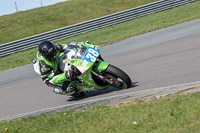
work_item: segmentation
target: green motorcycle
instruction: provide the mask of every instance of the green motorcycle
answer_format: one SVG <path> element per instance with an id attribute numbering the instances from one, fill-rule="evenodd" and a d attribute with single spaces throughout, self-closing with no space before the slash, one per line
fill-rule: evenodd
<path id="1" fill-rule="evenodd" d="M 79 97 L 85 95 L 85 93 L 91 92 L 98 89 L 105 89 L 111 87 L 111 86 L 122 89 L 130 88 L 132 83 L 130 78 L 125 72 L 103 60 L 103 59 L 100 54 L 100 46 L 87 43 L 84 44 L 84 45 L 80 43 L 79 46 L 71 48 L 67 48 L 61 57 L 59 62 L 59 66 L 62 71 L 65 72 L 69 70 L 73 70 L 75 73 L 79 72 L 78 76 L 74 77 L 72 83 L 71 81 L 71 85 L 77 88 L 76 93 L 71 96 Z"/>

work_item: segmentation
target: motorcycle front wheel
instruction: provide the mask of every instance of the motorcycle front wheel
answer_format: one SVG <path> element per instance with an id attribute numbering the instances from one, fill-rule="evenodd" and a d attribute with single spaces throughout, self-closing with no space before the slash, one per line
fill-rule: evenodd
<path id="1" fill-rule="evenodd" d="M 112 84 L 111 85 L 117 88 L 123 89 L 130 88 L 132 84 L 130 77 L 123 71 L 120 69 L 112 65 L 107 66 L 109 67 L 104 71 L 105 76 L 114 83 Z"/>

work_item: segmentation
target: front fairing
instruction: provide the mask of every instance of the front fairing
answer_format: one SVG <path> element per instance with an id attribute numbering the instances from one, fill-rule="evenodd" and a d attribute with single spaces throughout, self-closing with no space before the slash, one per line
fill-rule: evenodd
<path id="1" fill-rule="evenodd" d="M 70 69 L 71 65 L 75 66 L 81 73 L 87 72 L 86 71 L 93 66 L 97 59 L 99 55 L 100 49 L 99 47 L 95 47 L 92 45 L 93 47 L 92 47 L 81 45 L 82 46 L 75 49 L 66 49 L 64 54 L 61 58 L 60 67 L 62 71 L 68 71 Z"/>
<path id="2" fill-rule="evenodd" d="M 73 84 L 79 89 L 92 89 L 99 88 L 101 89 L 109 87 L 107 86 L 98 86 L 94 81 L 92 78 L 91 72 L 95 63 L 97 59 L 100 55 L 100 46 L 96 46 L 91 44 L 87 44 L 85 45 L 79 45 L 79 48 L 69 49 L 66 50 L 64 54 L 61 58 L 60 63 L 60 68 L 62 71 L 66 71 L 70 70 L 72 65 L 76 67 L 82 74 L 80 75 L 80 79 L 83 83 L 82 85 L 77 83 Z"/>

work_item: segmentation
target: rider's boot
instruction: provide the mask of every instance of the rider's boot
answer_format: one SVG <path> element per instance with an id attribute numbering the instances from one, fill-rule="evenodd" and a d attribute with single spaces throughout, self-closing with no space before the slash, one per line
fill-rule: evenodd
<path id="1" fill-rule="evenodd" d="M 67 93 L 70 95 L 72 95 L 76 93 L 77 90 L 78 89 L 72 86 L 71 86 L 67 89 Z"/>
<path id="2" fill-rule="evenodd" d="M 54 88 L 53 92 L 57 93 L 55 94 L 59 94 L 63 95 L 67 94 L 66 91 L 65 91 L 60 88 Z"/>
<path id="3" fill-rule="evenodd" d="M 61 95 L 69 94 L 70 95 L 75 93 L 75 91 L 74 87 L 71 86 L 69 81 L 65 81 L 61 87 L 58 87 L 54 88 L 53 92 L 55 92 L 57 94 L 63 94 Z"/>
<path id="4" fill-rule="evenodd" d="M 76 93 L 76 89 L 73 87 L 69 87 L 67 91 L 62 90 L 64 89 L 58 88 L 54 88 L 53 92 L 57 93 L 55 94 L 60 94 L 64 95 L 67 94 L 72 95 Z"/>

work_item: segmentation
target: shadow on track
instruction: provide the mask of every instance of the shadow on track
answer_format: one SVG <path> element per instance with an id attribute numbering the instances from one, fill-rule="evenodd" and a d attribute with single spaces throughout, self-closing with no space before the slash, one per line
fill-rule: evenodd
<path id="1" fill-rule="evenodd" d="M 72 97 L 72 96 L 68 98 L 70 99 L 65 100 L 69 102 L 72 101 L 77 101 L 91 97 L 99 95 L 106 94 L 111 92 L 118 91 L 122 90 L 123 89 L 119 89 L 114 87 L 109 87 L 111 88 L 100 90 L 100 89 L 96 91 L 89 93 L 88 92 L 85 96 L 77 98 L 78 97 Z M 139 82 L 136 82 L 132 83 L 132 84 L 130 88 L 133 88 L 139 86 L 138 83 Z"/>

